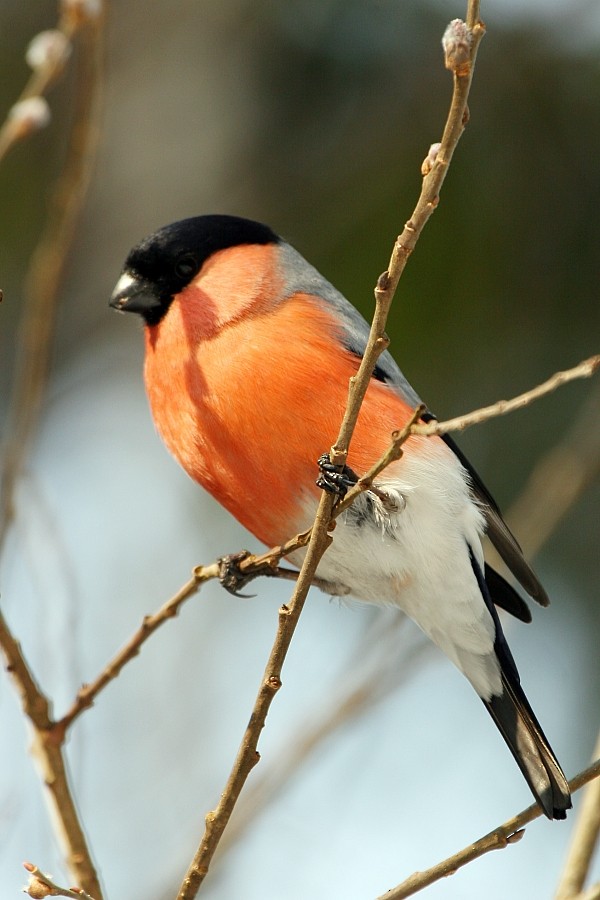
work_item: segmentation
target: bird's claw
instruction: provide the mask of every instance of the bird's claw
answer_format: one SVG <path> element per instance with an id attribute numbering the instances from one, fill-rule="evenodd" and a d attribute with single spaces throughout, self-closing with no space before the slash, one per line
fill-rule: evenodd
<path id="1" fill-rule="evenodd" d="M 326 491 L 337 495 L 341 499 L 345 496 L 348 490 L 356 484 L 358 480 L 358 476 L 352 469 L 347 466 L 341 468 L 332 464 L 327 453 L 321 456 L 318 460 L 318 465 L 320 472 L 319 476 L 316 481 L 317 486 Z"/>
<path id="2" fill-rule="evenodd" d="M 220 583 L 227 591 L 235 596 L 247 599 L 255 597 L 257 595 L 249 595 L 240 593 L 240 590 L 256 577 L 256 573 L 247 574 L 240 569 L 240 563 L 252 555 L 247 550 L 243 550 L 236 553 L 227 555 L 218 559 L 219 569 L 219 579 Z"/>

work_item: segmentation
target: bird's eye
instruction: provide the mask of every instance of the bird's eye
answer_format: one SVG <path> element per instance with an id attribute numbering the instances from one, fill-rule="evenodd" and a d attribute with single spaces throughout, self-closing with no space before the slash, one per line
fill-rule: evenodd
<path id="1" fill-rule="evenodd" d="M 186 254 L 179 257 L 174 264 L 174 271 L 177 278 L 183 281 L 187 281 L 193 277 L 198 271 L 198 265 L 195 257 L 190 254 Z"/>

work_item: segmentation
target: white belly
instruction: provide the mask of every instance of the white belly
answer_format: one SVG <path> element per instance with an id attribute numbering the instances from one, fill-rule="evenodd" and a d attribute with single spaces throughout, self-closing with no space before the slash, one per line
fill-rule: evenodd
<path id="1" fill-rule="evenodd" d="M 501 692 L 500 671 L 494 650 L 495 624 L 482 596 L 470 561 L 469 546 L 483 569 L 483 556 L 481 541 L 484 522 L 482 514 L 471 498 L 466 473 L 452 452 L 437 442 L 429 441 L 388 468 L 376 486 L 387 492 L 395 503 L 386 504 L 372 494 L 358 499 L 352 508 L 338 518 L 331 545 L 318 566 L 318 576 L 332 583 L 332 593 L 348 593 L 364 601 L 399 606 L 436 643 L 465 675 L 485 700 Z"/>

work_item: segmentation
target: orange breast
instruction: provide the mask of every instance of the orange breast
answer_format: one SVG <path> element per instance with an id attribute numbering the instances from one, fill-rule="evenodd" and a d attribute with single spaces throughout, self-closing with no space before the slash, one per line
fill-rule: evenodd
<path id="1" fill-rule="evenodd" d="M 161 325 L 147 329 L 145 375 L 147 391 L 156 426 L 170 451 L 192 478 L 199 482 L 248 529 L 268 545 L 279 543 L 310 524 L 308 511 L 319 495 L 315 483 L 318 457 L 329 449 L 336 437 L 347 399 L 348 381 L 358 368 L 357 358 L 341 347 L 335 336 L 335 324 L 327 308 L 309 296 L 299 294 L 279 305 L 255 312 L 227 324 L 211 338 L 195 341 L 184 301 L 176 298 Z M 391 431 L 403 425 L 412 410 L 387 386 L 374 380 L 369 389 L 352 442 L 348 464 L 360 474 L 380 456 L 389 443 Z"/>

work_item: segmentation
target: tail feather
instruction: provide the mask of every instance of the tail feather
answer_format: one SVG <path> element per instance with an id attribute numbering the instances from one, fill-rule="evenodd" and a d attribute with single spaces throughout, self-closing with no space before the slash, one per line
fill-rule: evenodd
<path id="1" fill-rule="evenodd" d="M 490 701 L 483 701 L 505 740 L 532 791 L 548 818 L 553 819 L 566 819 L 566 811 L 572 807 L 569 787 L 565 776 L 519 684 L 503 673 L 502 677 L 503 691 L 502 695 L 492 697 Z"/>
<path id="2" fill-rule="evenodd" d="M 572 806 L 568 782 L 521 687 L 518 671 L 502 630 L 501 624 L 483 572 L 471 548 L 469 548 L 472 567 L 486 605 L 494 621 L 495 633 L 494 649 L 501 671 L 502 693 L 483 701 L 519 766 L 532 792 L 549 819 L 565 819 L 567 810 Z M 484 571 L 488 577 L 491 570 L 487 567 Z M 493 581 L 492 588 L 499 586 Z"/>

